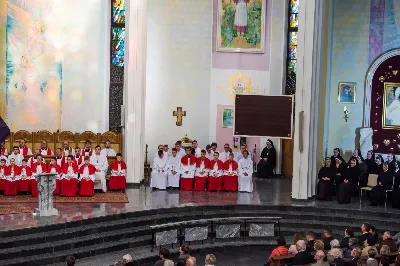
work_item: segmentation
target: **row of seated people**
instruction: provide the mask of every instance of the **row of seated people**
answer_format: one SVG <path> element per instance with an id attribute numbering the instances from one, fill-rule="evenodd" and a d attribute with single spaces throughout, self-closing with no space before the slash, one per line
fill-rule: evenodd
<path id="1" fill-rule="evenodd" d="M 34 161 L 30 167 L 26 159 L 22 159 L 22 165 L 18 166 L 14 158 L 10 158 L 10 163 L 7 167 L 5 158 L 0 160 L 0 193 L 2 192 L 7 196 L 15 196 L 19 193 L 26 194 L 30 194 L 35 197 L 38 195 L 37 182 L 37 178 L 40 174 L 47 173 L 52 173 L 56 174 L 56 187 L 53 193 L 54 195 L 69 196 L 75 196 L 78 194 L 81 196 L 93 196 L 95 187 L 96 173 L 101 176 L 105 173 L 91 164 L 93 157 L 85 156 L 82 165 L 78 165 L 77 160 L 72 155 L 68 155 L 65 162 L 60 166 L 57 162 L 56 157 L 52 157 L 48 166 L 43 159 L 41 154 L 37 154 L 35 163 Z M 111 175 L 108 184 L 109 190 L 124 190 L 126 182 L 126 165 L 122 160 L 122 155 L 118 152 L 117 159 L 111 164 Z M 104 179 L 104 184 L 100 183 L 100 187 L 105 193 L 104 185 L 108 185 Z"/>
<path id="2" fill-rule="evenodd" d="M 395 262 L 395 258 L 399 259 L 397 246 L 390 232 L 386 230 L 380 240 L 376 230 L 373 234 L 366 230 L 372 231 L 372 226 L 365 222 L 361 227 L 362 233 L 357 239 L 354 235 L 353 231 L 349 228 L 345 230 L 345 234 L 342 240 L 340 241 L 332 237 L 330 230 L 325 230 L 322 240 L 316 240 L 312 231 L 306 233 L 306 239 L 302 239 L 300 234 L 294 235 L 293 244 L 287 249 L 285 240 L 282 236 L 277 238 L 278 247 L 273 250 L 268 260 L 269 264 L 275 265 L 279 265 L 283 263 L 295 265 L 304 265 L 309 264 L 323 266 L 335 265 L 342 266 L 356 266 L 359 259 L 366 259 L 368 266 L 377 266 L 378 262 L 376 258 L 382 263 L 382 258 L 384 263 L 390 264 Z M 311 264 L 316 262 L 318 264 Z"/>
<path id="3" fill-rule="evenodd" d="M 234 160 L 234 154 L 230 153 L 227 160 L 223 163 L 219 158 L 219 152 L 214 152 L 212 161 L 206 157 L 206 150 L 201 150 L 199 158 L 196 158 L 192 151 L 192 147 L 185 147 L 186 155 L 181 157 L 177 155 L 177 149 L 173 148 L 170 156 L 165 155 L 165 151 L 159 150 L 156 158 L 154 158 L 151 176 L 151 182 L 150 187 L 158 189 L 166 189 L 167 187 L 178 188 L 182 190 L 207 191 L 228 191 L 253 192 L 252 173 L 253 175 L 253 163 L 249 156 L 249 152 L 243 149 L 242 157 L 238 162 Z"/>
<path id="4" fill-rule="evenodd" d="M 377 185 L 370 192 L 371 205 L 375 206 L 384 204 L 386 199 L 386 191 L 393 190 L 392 197 L 392 207 L 396 208 L 400 208 L 400 172 L 399 163 L 393 154 L 388 154 L 386 163 L 381 155 L 376 155 L 370 150 L 365 161 L 362 156 L 360 150 L 354 150 L 353 155 L 347 163 L 340 155 L 340 150 L 336 148 L 332 157 L 326 157 L 324 166 L 319 170 L 318 177 L 319 180 L 317 192 L 318 198 L 322 200 L 332 200 L 332 196 L 336 193 L 338 202 L 343 204 L 351 202 L 351 197 L 357 195 L 357 190 L 362 187 L 368 185 L 368 178 L 370 174 L 378 174 Z"/>

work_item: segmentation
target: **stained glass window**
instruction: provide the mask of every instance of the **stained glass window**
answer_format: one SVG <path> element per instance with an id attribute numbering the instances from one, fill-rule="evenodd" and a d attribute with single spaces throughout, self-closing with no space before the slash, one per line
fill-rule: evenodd
<path id="1" fill-rule="evenodd" d="M 109 99 L 109 130 L 117 133 L 121 133 L 121 106 L 123 103 L 123 94 L 124 72 L 124 63 L 125 41 L 125 0 L 110 0 L 111 6 L 111 14 L 110 45 L 111 49 L 110 56 L 110 76 Z"/>
<path id="2" fill-rule="evenodd" d="M 113 23 L 125 23 L 125 0 L 113 0 L 112 7 L 112 19 Z"/>
<path id="3" fill-rule="evenodd" d="M 301 0 L 289 0 L 289 10 L 288 41 L 287 64 L 286 92 L 286 94 L 295 94 L 296 83 L 297 63 L 297 52 L 298 36 L 299 16 L 298 18 L 299 2 Z"/>

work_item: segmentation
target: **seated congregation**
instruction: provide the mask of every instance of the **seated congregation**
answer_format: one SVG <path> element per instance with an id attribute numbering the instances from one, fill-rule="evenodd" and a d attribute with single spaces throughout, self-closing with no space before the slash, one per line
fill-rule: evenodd
<path id="1" fill-rule="evenodd" d="M 359 149 L 354 150 L 353 154 L 348 163 L 343 159 L 338 148 L 334 148 L 333 156 L 326 158 L 324 166 L 320 170 L 318 176 L 319 181 L 317 189 L 317 199 L 330 201 L 335 194 L 339 203 L 344 204 L 350 203 L 353 196 L 357 196 L 360 191 L 360 198 L 363 190 L 370 191 L 370 195 L 371 206 L 375 206 L 384 205 L 387 199 L 388 192 L 392 192 L 392 208 L 400 208 L 400 178 L 399 163 L 396 159 L 395 154 L 388 153 L 386 162 L 381 155 L 375 155 L 373 151 L 368 151 L 367 158 L 364 160 Z"/>
<path id="2" fill-rule="evenodd" d="M 105 141 L 105 146 L 103 150 L 98 144 L 93 150 L 89 140 L 86 141 L 83 150 L 79 146 L 72 150 L 67 139 L 63 143 L 63 148 L 56 148 L 55 153 L 48 147 L 46 141 L 42 141 L 40 149 L 36 149 L 34 153 L 27 147 L 23 139 L 19 141 L 19 146 L 14 146 L 12 153 L 8 155 L 8 151 L 4 146 L 4 142 L 1 146 L 0 165 L 0 192 L 7 196 L 15 196 L 19 194 L 29 194 L 34 197 L 38 197 L 37 179 L 40 174 L 47 173 L 51 173 L 56 174 L 56 187 L 52 194 L 56 195 L 73 197 L 78 195 L 83 196 L 93 196 L 95 189 L 106 192 L 107 188 L 111 190 L 124 190 L 126 185 L 126 165 L 122 158 L 122 154 L 114 151 L 109 140 Z M 108 158 L 117 156 L 109 168 Z M 50 160 L 47 165 L 45 158 Z M 109 180 L 105 179 L 109 174 Z"/>

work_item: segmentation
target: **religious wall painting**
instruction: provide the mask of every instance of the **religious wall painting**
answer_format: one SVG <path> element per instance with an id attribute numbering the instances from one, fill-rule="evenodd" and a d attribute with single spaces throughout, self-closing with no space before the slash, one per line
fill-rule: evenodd
<path id="1" fill-rule="evenodd" d="M 236 100 L 235 99 L 235 95 L 238 94 L 250 94 L 251 92 L 251 79 L 245 75 L 240 72 L 238 72 L 230 77 L 229 82 L 229 94 L 232 101 Z"/>
<path id="2" fill-rule="evenodd" d="M 266 0 L 218 0 L 217 32 L 216 51 L 227 52 L 263 53 L 265 52 L 265 32 L 266 10 Z"/>
<path id="3" fill-rule="evenodd" d="M 386 82 L 384 85 L 383 101 L 382 120 L 382 128 L 400 129 L 400 83 L 393 83 Z"/>
<path id="4" fill-rule="evenodd" d="M 341 103 L 353 104 L 355 103 L 356 95 L 356 83 L 352 82 L 340 82 L 338 86 L 338 102 Z"/>
<path id="5" fill-rule="evenodd" d="M 234 109 L 232 108 L 224 108 L 222 111 L 222 128 L 233 128 L 234 113 Z"/>

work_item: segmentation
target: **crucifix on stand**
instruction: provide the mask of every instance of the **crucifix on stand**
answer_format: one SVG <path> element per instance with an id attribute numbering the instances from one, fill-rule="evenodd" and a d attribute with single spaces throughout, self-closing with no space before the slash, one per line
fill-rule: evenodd
<path id="1" fill-rule="evenodd" d="M 176 125 L 178 126 L 182 126 L 182 117 L 185 116 L 186 116 L 186 111 L 182 111 L 182 107 L 177 107 L 177 111 L 173 111 L 173 116 L 176 116 L 177 118 L 177 120 Z"/>

